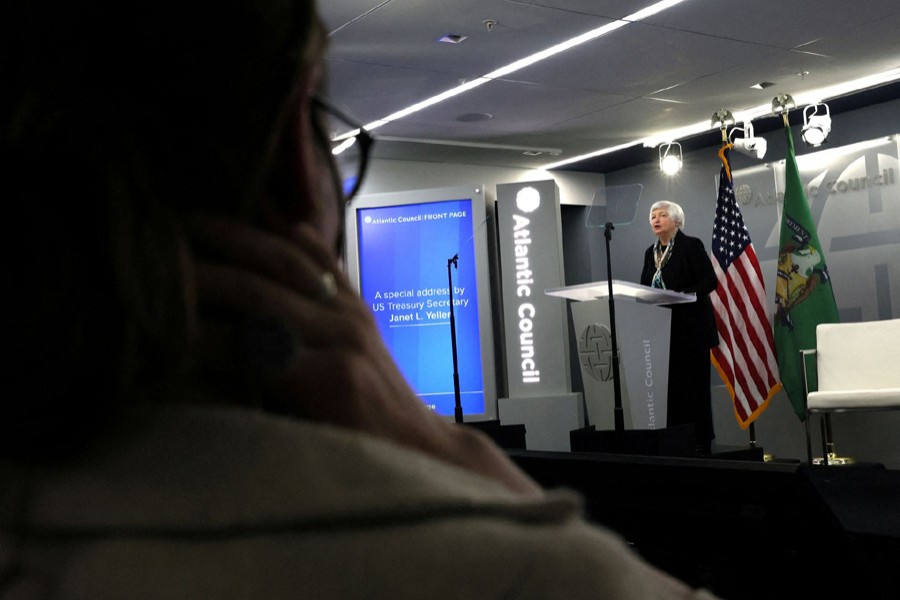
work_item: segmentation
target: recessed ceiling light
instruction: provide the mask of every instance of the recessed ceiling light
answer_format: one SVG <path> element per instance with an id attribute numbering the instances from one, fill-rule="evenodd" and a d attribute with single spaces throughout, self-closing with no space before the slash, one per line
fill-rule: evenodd
<path id="1" fill-rule="evenodd" d="M 750 86 L 753 89 L 758 89 L 760 90 L 768 88 L 773 86 L 777 84 L 773 82 L 763 81 Z"/>
<path id="2" fill-rule="evenodd" d="M 469 38 L 465 35 L 455 34 L 449 34 L 449 33 L 438 39 L 438 41 L 443 43 L 458 44 Z"/>

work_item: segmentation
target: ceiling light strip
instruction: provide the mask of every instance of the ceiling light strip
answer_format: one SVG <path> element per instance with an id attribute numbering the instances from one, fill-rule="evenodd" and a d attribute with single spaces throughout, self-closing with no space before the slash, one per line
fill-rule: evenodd
<path id="1" fill-rule="evenodd" d="M 521 152 L 534 152 L 558 155 L 563 151 L 559 148 L 549 148 L 525 146 L 451 140 L 412 138 L 392 136 L 379 136 L 378 141 L 399 142 L 452 146 L 516 151 Z"/>
<path id="2" fill-rule="evenodd" d="M 636 22 L 657 14 L 677 5 L 685 0 L 663 0 L 623 18 L 622 20 Z"/>
<path id="3" fill-rule="evenodd" d="M 629 148 L 642 143 L 640 139 L 639 141 L 628 142 L 620 145 L 601 149 L 596 151 L 541 166 L 540 169 L 544 170 L 548 170 L 564 166 L 569 164 L 612 153 Z"/>
<path id="4" fill-rule="evenodd" d="M 463 93 L 490 81 L 488 78 L 481 77 L 451 89 L 387 116 L 364 126 L 366 130 L 371 131 L 385 124 L 422 110 L 428 107 Z"/>
<path id="5" fill-rule="evenodd" d="M 508 75 L 514 72 L 582 44 L 601 37 L 630 23 L 623 20 L 618 20 L 591 31 L 519 60 L 487 74 L 483 77 L 490 79 L 497 79 Z"/>
<path id="6" fill-rule="evenodd" d="M 407 116 L 443 101 L 468 91 L 490 81 L 510 74 L 521 69 L 556 55 L 567 50 L 606 35 L 624 26 L 647 18 L 683 2 L 687 0 L 663 0 L 646 8 L 566 41 L 502 67 L 483 76 L 456 87 L 365 125 L 365 129 L 371 131 L 385 124 Z"/>

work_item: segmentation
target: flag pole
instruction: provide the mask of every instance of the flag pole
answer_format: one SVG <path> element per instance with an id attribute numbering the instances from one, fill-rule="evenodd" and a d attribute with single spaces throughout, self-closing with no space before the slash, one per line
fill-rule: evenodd
<path id="1" fill-rule="evenodd" d="M 790 129 L 788 114 L 789 107 L 794 106 L 793 100 L 787 93 L 775 97 L 772 104 L 773 112 L 780 109 L 788 142 L 788 154 L 785 177 L 785 195 L 783 219 L 788 215 L 788 198 L 793 182 L 795 199 L 800 200 L 799 206 L 808 206 L 799 177 Z M 776 288 L 776 295 L 784 304 L 785 314 L 789 311 L 804 310 L 807 318 L 816 316 L 817 322 L 839 322 L 839 316 L 832 292 L 829 287 L 826 295 L 819 295 L 814 301 L 812 293 L 803 299 L 804 303 L 808 302 L 815 303 L 800 309 L 798 303 L 786 304 L 788 297 L 782 299 Z M 855 462 L 853 458 L 837 456 L 831 430 L 830 414 L 826 414 L 821 421 L 821 429 L 823 457 L 814 459 L 812 464 L 829 465 L 846 465 Z M 798 332 L 807 335 L 805 339 L 799 339 L 798 333 L 790 323 L 790 316 L 785 316 L 789 330 L 782 328 L 781 335 L 784 342 L 810 348 L 815 346 L 815 330 Z M 806 216 L 799 212 L 795 214 L 793 227 L 802 231 L 804 227 L 810 231 L 804 232 L 818 247 L 819 243 L 811 217 L 807 212 Z M 810 418 L 805 409 L 805 395 L 802 406 L 790 393 L 788 387 L 788 395 L 801 420 Z M 783 220 L 782 225 L 782 234 L 779 252 L 779 273 L 781 273 L 781 255 L 785 252 L 785 229 Z M 822 258 L 821 270 L 827 274 L 827 268 Z M 779 337 L 778 323 L 776 322 L 776 343 Z M 779 367 L 782 371 L 782 379 L 784 383 L 784 369 L 779 361 Z M 789 176 L 793 171 L 794 182 L 789 181 Z M 790 337 L 786 337 L 787 331 L 792 332 Z M 810 223 L 804 224 L 804 217 Z M 817 315 L 810 311 L 817 310 Z"/>
<path id="2" fill-rule="evenodd" d="M 720 119 L 719 124 L 719 129 L 722 133 L 722 145 L 723 147 L 728 145 L 728 123 L 726 119 L 725 111 L 720 111 L 713 116 L 714 119 L 718 117 Z M 749 428 L 750 438 L 750 448 L 756 448 L 756 429 L 751 421 Z"/>
<path id="3" fill-rule="evenodd" d="M 710 352 L 712 362 L 726 386 L 732 401 L 738 423 L 743 430 L 749 428 L 749 449 L 754 452 L 762 448 L 757 444 L 754 422 L 780 388 L 774 342 L 765 308 L 765 287 L 762 282 L 762 272 L 735 194 L 728 154 L 732 146 L 728 126 L 735 122 L 733 115 L 724 108 L 713 114 L 711 124 L 721 130 L 722 146 L 718 153 L 722 163 L 710 254 L 718 281 L 718 286 L 711 296 L 720 341 Z M 772 460 L 771 455 L 762 454 L 763 460 Z"/>
<path id="4" fill-rule="evenodd" d="M 826 412 L 822 419 L 821 431 L 823 446 L 823 457 L 819 458 L 813 459 L 813 464 L 827 466 L 831 465 L 836 466 L 850 465 L 856 462 L 854 458 L 847 456 L 840 456 L 836 453 L 831 424 L 831 414 Z"/>
<path id="5" fill-rule="evenodd" d="M 713 120 L 719 122 L 723 148 L 729 144 L 727 129 L 730 113 L 723 109 L 713 114 Z M 752 449 L 757 447 L 757 443 L 755 433 L 755 425 L 753 421 L 749 425 L 749 447 Z"/>

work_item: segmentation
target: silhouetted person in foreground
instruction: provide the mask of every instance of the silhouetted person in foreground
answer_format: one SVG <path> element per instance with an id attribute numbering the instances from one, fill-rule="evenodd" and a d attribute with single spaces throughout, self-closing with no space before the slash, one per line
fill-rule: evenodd
<path id="1" fill-rule="evenodd" d="M 342 273 L 339 253 L 344 196 L 330 149 L 328 100 L 323 99 L 325 35 L 312 2 L 279 0 L 103 2 L 3 2 L 0 17 L 3 69 L 0 100 L 6 298 L 13 304 L 3 317 L 7 355 L 0 398 L 0 598 L 397 598 L 709 598 L 647 565 L 613 534 L 584 522 L 575 496 L 543 491 L 483 434 L 433 415 L 410 389 L 385 349 L 371 316 Z"/>

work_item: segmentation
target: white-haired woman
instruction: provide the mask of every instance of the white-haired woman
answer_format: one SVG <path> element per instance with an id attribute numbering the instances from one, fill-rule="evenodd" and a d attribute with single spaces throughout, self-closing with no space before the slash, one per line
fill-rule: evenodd
<path id="1" fill-rule="evenodd" d="M 685 222 L 683 209 L 676 203 L 664 200 L 656 202 L 651 206 L 649 220 L 651 228 L 658 240 L 646 250 L 641 278 L 641 284 L 684 293 L 696 293 L 697 302 L 672 305 L 667 426 L 690 424 L 694 425 L 695 451 L 699 454 L 708 454 L 715 435 L 712 420 L 710 382 L 710 349 L 718 344 L 718 336 L 709 296 L 717 287 L 717 279 L 710 259 L 701 240 L 684 234 L 682 230 Z"/>

